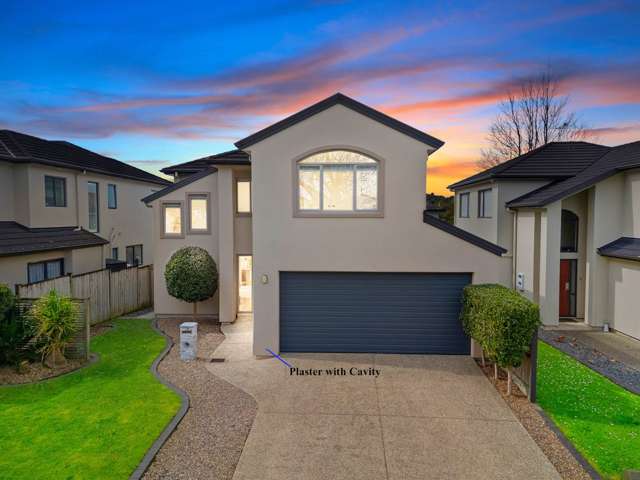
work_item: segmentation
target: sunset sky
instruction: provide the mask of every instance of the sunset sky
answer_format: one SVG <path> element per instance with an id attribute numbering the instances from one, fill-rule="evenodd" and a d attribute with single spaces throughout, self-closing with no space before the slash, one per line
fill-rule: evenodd
<path id="1" fill-rule="evenodd" d="M 0 25 L 4 37 L 0 55 L 0 126 L 51 139 L 64 139 L 154 172 L 162 167 L 233 148 L 232 142 L 339 90 L 447 142 L 429 161 L 428 190 L 444 194 L 448 184 L 473 172 L 497 103 L 512 84 L 549 68 L 561 79 L 562 94 L 570 95 L 570 106 L 590 129 L 591 140 L 612 146 L 640 138 L 640 1 L 550 2 L 366 2 L 331 0 L 238 1 L 124 2 L 17 2 L 4 0 Z"/>

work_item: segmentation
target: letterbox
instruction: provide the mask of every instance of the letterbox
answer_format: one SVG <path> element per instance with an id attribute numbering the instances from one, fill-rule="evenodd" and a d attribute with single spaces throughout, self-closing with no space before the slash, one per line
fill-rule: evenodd
<path id="1" fill-rule="evenodd" d="M 197 355 L 197 322 L 185 322 L 180 325 L 180 356 L 182 361 L 191 361 L 196 359 Z"/>

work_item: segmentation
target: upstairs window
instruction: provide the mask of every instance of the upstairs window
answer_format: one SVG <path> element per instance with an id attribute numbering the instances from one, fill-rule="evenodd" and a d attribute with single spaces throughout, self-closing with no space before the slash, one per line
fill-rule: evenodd
<path id="1" fill-rule="evenodd" d="M 238 179 L 236 182 L 236 212 L 239 214 L 251 214 L 251 184 L 250 180 L 246 179 Z"/>
<path id="2" fill-rule="evenodd" d="M 162 228 L 161 237 L 184 237 L 183 224 L 183 202 L 166 202 L 162 204 Z"/>
<path id="3" fill-rule="evenodd" d="M 209 195 L 206 193 L 193 193 L 187 195 L 188 200 L 189 220 L 189 233 L 209 233 L 210 230 L 209 225 Z"/>
<path id="4" fill-rule="evenodd" d="M 99 232 L 99 187 L 97 182 L 88 182 L 88 230 L 91 232 Z"/>
<path id="5" fill-rule="evenodd" d="M 117 188 L 115 184 L 108 184 L 108 208 L 111 209 L 117 209 Z"/>
<path id="6" fill-rule="evenodd" d="M 66 207 L 66 179 L 61 177 L 46 176 L 44 177 L 45 185 L 45 207 Z"/>
<path id="7" fill-rule="evenodd" d="M 574 213 L 568 210 L 562 210 L 561 215 L 561 252 L 578 252 L 578 231 L 579 223 L 578 216 Z"/>
<path id="8" fill-rule="evenodd" d="M 491 193 L 492 193 L 491 189 L 487 189 L 478 191 L 478 218 L 491 218 Z"/>
<path id="9" fill-rule="evenodd" d="M 346 213 L 359 214 L 380 212 L 379 189 L 379 162 L 367 156 L 356 152 L 343 150 L 332 150 L 311 155 L 297 163 L 297 209 L 299 213 L 318 214 Z"/>
<path id="10" fill-rule="evenodd" d="M 470 204 L 470 195 L 467 191 L 467 193 L 461 193 L 459 196 L 459 218 L 469 218 Z"/>

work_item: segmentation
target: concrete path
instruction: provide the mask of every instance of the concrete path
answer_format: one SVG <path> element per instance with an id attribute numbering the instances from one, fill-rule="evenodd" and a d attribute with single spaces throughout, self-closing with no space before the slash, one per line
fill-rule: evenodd
<path id="1" fill-rule="evenodd" d="M 617 332 L 605 332 L 600 328 L 594 328 L 586 325 L 566 322 L 561 322 L 559 326 L 547 327 L 546 330 L 564 334 L 569 337 L 574 337 L 583 344 L 633 368 L 640 371 L 640 340 L 638 340 Z"/>
<path id="2" fill-rule="evenodd" d="M 290 370 L 276 359 L 255 359 L 250 352 L 252 323 L 249 318 L 222 328 L 227 338 L 215 353 L 215 357 L 225 357 L 225 363 L 208 364 L 210 371 L 251 394 L 258 401 L 258 413 L 234 475 L 234 480 L 343 479 L 355 480 L 468 478 L 481 479 L 559 479 L 558 474 L 486 378 L 469 357 L 447 356 L 350 354 L 290 354 L 285 356 L 287 361 L 303 372 L 323 371 L 315 375 L 290 375 Z M 345 376 L 326 375 L 327 369 L 345 369 Z M 377 371 L 379 375 L 350 374 Z"/>

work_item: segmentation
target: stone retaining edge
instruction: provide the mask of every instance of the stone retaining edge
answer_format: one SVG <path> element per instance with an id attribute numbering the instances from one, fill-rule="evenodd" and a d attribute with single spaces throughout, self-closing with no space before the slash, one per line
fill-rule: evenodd
<path id="1" fill-rule="evenodd" d="M 130 476 L 128 480 L 139 480 L 144 474 L 161 448 L 166 442 L 186 414 L 189 408 L 189 398 L 187 393 L 183 390 L 162 377 L 157 370 L 158 365 L 166 356 L 174 345 L 173 339 L 157 327 L 157 319 L 154 318 L 151 325 L 154 330 L 162 335 L 167 340 L 167 344 L 165 348 L 156 358 L 150 367 L 150 371 L 161 383 L 175 392 L 181 397 L 181 406 L 179 410 L 145 454 L 139 465 Z"/>

